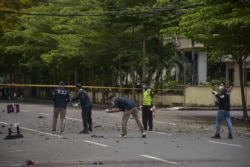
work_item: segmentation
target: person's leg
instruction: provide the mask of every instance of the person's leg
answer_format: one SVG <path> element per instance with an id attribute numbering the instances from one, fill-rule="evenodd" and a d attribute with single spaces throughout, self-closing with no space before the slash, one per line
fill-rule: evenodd
<path id="1" fill-rule="evenodd" d="M 87 119 L 88 125 L 88 130 L 92 132 L 92 108 L 93 107 L 89 108 L 87 114 L 88 112 L 88 121 Z"/>
<path id="2" fill-rule="evenodd" d="M 232 124 L 230 116 L 230 111 L 226 111 L 225 114 L 225 118 L 228 129 L 228 138 L 232 139 L 233 138 L 232 133 Z"/>
<path id="3" fill-rule="evenodd" d="M 220 126 L 223 114 L 222 111 L 218 110 L 217 112 L 216 119 L 216 131 L 215 136 L 221 137 L 220 136 Z"/>
<path id="4" fill-rule="evenodd" d="M 130 112 L 125 112 L 127 111 L 123 112 L 122 121 L 122 135 L 127 135 L 127 123 L 130 116 Z"/>
<path id="5" fill-rule="evenodd" d="M 83 131 L 79 132 L 82 133 L 88 133 L 88 129 L 87 120 L 87 113 L 85 109 L 83 107 L 82 110 L 82 114 L 83 128 L 84 128 Z"/>
<path id="6" fill-rule="evenodd" d="M 57 121 L 59 113 L 59 108 L 55 108 L 54 106 L 53 116 L 53 120 L 52 131 L 56 131 Z"/>
<path id="7" fill-rule="evenodd" d="M 142 122 L 145 130 L 147 130 L 147 107 L 146 106 L 142 106 Z"/>
<path id="8" fill-rule="evenodd" d="M 61 132 L 64 132 L 65 128 L 65 124 L 66 124 L 65 120 L 66 112 L 66 108 L 61 107 L 60 109 L 60 113 L 61 125 Z"/>
<path id="9" fill-rule="evenodd" d="M 140 120 L 139 119 L 138 110 L 135 106 L 135 108 L 133 108 L 131 113 L 133 116 L 133 117 L 135 120 L 137 124 L 140 129 L 141 133 L 145 132 L 144 131 L 144 128 Z"/>
<path id="10" fill-rule="evenodd" d="M 150 107 L 147 114 L 148 114 L 147 117 L 148 119 L 149 131 L 152 131 L 153 129 L 153 120 L 152 111 L 150 109 L 152 108 Z"/>

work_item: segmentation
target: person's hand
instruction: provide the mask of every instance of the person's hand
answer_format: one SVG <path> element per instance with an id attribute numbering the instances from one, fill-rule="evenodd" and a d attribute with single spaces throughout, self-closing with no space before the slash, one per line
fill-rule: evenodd
<path id="1" fill-rule="evenodd" d="M 105 109 L 105 112 L 108 113 L 109 111 L 109 109 Z"/>
<path id="2" fill-rule="evenodd" d="M 154 106 L 150 108 L 150 111 L 152 111 L 156 109 L 156 107 Z"/>
<path id="3" fill-rule="evenodd" d="M 217 95 L 218 93 L 216 91 L 212 91 L 212 94 Z"/>

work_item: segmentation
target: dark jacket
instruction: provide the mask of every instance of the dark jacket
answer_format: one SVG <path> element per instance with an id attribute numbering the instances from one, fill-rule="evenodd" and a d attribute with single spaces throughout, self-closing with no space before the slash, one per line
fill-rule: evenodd
<path id="1" fill-rule="evenodd" d="M 219 95 L 218 93 L 216 96 L 219 102 L 218 108 L 221 110 L 231 111 L 230 110 L 230 95 L 228 90 L 226 89 L 222 89 Z"/>
<path id="2" fill-rule="evenodd" d="M 72 99 L 72 101 L 74 101 L 79 99 L 80 101 L 81 107 L 84 108 L 92 107 L 92 104 L 86 91 L 82 89 L 80 89 L 78 93 L 78 96 Z"/>
<path id="3" fill-rule="evenodd" d="M 136 107 L 135 103 L 128 99 L 123 97 L 117 97 L 114 101 L 114 106 L 112 107 L 116 107 L 118 108 L 122 111 L 125 112 L 123 111 L 129 110 L 135 107 Z"/>
<path id="4" fill-rule="evenodd" d="M 68 90 L 62 87 L 58 88 L 57 90 L 55 90 L 53 99 L 54 103 L 54 107 L 62 107 L 66 108 L 67 103 L 70 101 L 70 97 L 69 92 Z"/>

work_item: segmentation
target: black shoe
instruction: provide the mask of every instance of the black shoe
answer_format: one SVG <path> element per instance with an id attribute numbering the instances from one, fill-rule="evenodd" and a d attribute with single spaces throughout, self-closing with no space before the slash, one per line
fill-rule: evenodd
<path id="1" fill-rule="evenodd" d="M 151 127 L 149 130 L 149 131 L 153 131 Z"/>
<path id="2" fill-rule="evenodd" d="M 92 131 L 91 127 L 90 129 L 87 130 L 91 132 L 92 132 Z"/>
<path id="3" fill-rule="evenodd" d="M 210 138 L 215 139 L 221 139 L 221 136 L 216 134 L 217 135 L 215 135 Z"/>
<path id="4" fill-rule="evenodd" d="M 232 134 L 229 134 L 228 137 L 228 139 L 233 139 L 233 138 Z"/>
<path id="5" fill-rule="evenodd" d="M 84 130 L 79 132 L 81 133 L 79 134 L 89 134 L 88 131 Z"/>

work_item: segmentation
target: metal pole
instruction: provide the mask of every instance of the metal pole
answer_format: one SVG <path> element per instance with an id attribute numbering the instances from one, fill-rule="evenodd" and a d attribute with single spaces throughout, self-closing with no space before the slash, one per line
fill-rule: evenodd
<path id="1" fill-rule="evenodd" d="M 195 73 L 194 68 L 194 41 L 195 40 L 191 39 L 192 51 L 192 83 L 191 83 L 193 87 L 194 83 L 194 71 Z"/>

